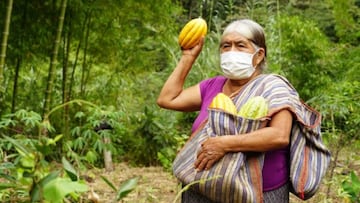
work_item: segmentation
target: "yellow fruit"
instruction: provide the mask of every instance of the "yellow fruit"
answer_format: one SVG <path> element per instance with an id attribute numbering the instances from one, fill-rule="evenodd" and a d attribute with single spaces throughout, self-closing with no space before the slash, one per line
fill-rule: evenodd
<path id="1" fill-rule="evenodd" d="M 263 97 L 259 96 L 256 96 L 250 99 L 243 105 L 238 113 L 238 115 L 245 118 L 256 119 L 266 116 L 268 112 L 268 105 L 266 101 Z"/>
<path id="2" fill-rule="evenodd" d="M 211 108 L 221 109 L 225 111 L 235 115 L 237 114 L 237 110 L 236 107 L 231 99 L 226 95 L 222 93 L 220 93 L 216 95 L 209 106 Z"/>
<path id="3" fill-rule="evenodd" d="M 190 49 L 194 47 L 198 43 L 201 38 L 202 37 L 206 35 L 207 31 L 207 24 L 205 20 L 203 18 L 199 17 L 191 20 L 184 26 L 179 35 L 178 42 L 180 46 L 184 49 Z"/>

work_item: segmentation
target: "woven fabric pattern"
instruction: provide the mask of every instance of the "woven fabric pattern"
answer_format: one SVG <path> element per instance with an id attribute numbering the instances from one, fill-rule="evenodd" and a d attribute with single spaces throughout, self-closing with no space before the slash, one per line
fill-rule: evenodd
<path id="1" fill-rule="evenodd" d="M 320 124 L 321 118 L 319 113 L 304 104 L 300 99 L 297 92 L 285 78 L 272 74 L 267 75 L 261 75 L 251 81 L 232 97 L 233 100 L 238 110 L 249 99 L 255 96 L 261 96 L 265 98 L 269 105 L 269 112 L 267 116 L 261 119 L 255 120 L 247 119 L 227 113 L 219 109 L 209 109 L 209 115 L 207 122 L 201 130 L 197 131 L 178 154 L 173 163 L 173 171 L 175 176 L 184 184 L 192 184 L 192 189 L 214 201 L 227 203 L 236 202 L 240 203 L 255 202 L 263 202 L 262 183 L 262 169 L 264 157 L 264 153 L 228 153 L 211 168 L 207 171 L 197 172 L 194 167 L 194 163 L 201 143 L 211 136 L 234 135 L 245 133 L 264 127 L 271 116 L 284 109 L 287 109 L 293 113 L 294 119 L 291 138 L 290 151 L 291 164 L 290 169 L 290 177 L 292 192 L 302 199 L 310 198 L 315 193 L 319 186 L 328 166 L 330 158 L 330 153 L 323 144 L 321 139 Z M 197 183 L 193 184 L 195 180 Z"/>

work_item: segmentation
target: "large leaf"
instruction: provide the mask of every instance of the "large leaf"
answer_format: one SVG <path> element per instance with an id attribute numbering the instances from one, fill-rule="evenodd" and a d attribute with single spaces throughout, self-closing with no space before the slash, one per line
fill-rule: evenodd
<path id="1" fill-rule="evenodd" d="M 85 192 L 89 189 L 85 183 L 76 182 L 69 180 L 71 179 L 60 178 L 60 177 L 51 181 L 47 184 L 44 187 L 44 199 L 52 203 L 62 203 L 64 198 L 69 194 L 75 192 Z"/>
<path id="2" fill-rule="evenodd" d="M 71 164 L 70 161 L 69 163 L 65 157 L 62 157 L 62 162 L 64 169 L 69 177 L 70 177 L 72 181 L 77 181 L 78 179 L 77 171 L 74 168 Z"/>
<path id="3" fill-rule="evenodd" d="M 40 182 L 35 184 L 33 188 L 30 192 L 31 198 L 31 202 L 37 202 L 41 200 L 43 198 L 40 195 L 42 194 L 41 190 L 43 190 L 44 185 L 45 185 L 59 176 L 60 172 L 61 171 L 55 171 L 53 172 L 52 172 L 40 180 Z"/>
<path id="4" fill-rule="evenodd" d="M 120 187 L 117 194 L 117 198 L 115 199 L 120 200 L 123 198 L 129 193 L 133 190 L 134 190 L 137 185 L 138 177 L 134 177 L 136 178 L 132 178 L 124 182 Z"/>

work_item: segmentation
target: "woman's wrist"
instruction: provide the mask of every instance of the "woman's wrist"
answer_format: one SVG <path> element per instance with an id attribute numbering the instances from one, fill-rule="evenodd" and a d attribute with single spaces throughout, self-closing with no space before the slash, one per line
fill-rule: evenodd
<path id="1" fill-rule="evenodd" d="M 225 135 L 227 136 L 221 136 L 220 143 L 223 149 L 226 153 L 233 152 L 232 145 L 231 143 L 235 141 L 233 141 L 233 136 L 229 135 Z"/>
<path id="2" fill-rule="evenodd" d="M 197 58 L 189 54 L 183 54 L 180 59 L 179 64 L 180 65 L 184 67 L 186 67 L 190 69 L 194 63 L 196 59 Z"/>
<path id="3" fill-rule="evenodd" d="M 180 60 L 185 62 L 189 62 L 189 63 L 193 64 L 196 59 L 196 56 L 195 56 L 190 53 L 182 53 L 181 59 Z"/>

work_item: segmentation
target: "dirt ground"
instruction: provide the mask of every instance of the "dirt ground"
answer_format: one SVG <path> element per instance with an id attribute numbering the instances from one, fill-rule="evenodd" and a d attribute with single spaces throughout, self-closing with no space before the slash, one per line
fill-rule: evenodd
<path id="1" fill-rule="evenodd" d="M 175 177 L 169 172 L 164 171 L 162 167 L 131 167 L 125 163 L 115 164 L 115 170 L 109 173 L 102 169 L 95 169 L 88 171 L 89 175 L 95 177 L 93 184 L 94 190 L 100 197 L 100 203 L 111 203 L 115 197 L 115 193 L 103 180 L 100 175 L 104 176 L 109 180 L 118 188 L 124 181 L 134 177 L 139 177 L 137 187 L 123 199 L 119 203 L 175 203 L 176 197 L 180 190 L 178 183 Z M 295 203 L 306 202 L 311 203 L 328 202 L 323 195 L 324 193 L 325 187 L 320 188 L 320 192 L 308 201 L 301 201 L 291 194 L 290 199 L 290 203 Z M 179 199 L 176 203 L 180 203 Z M 330 201 L 334 203 L 338 201 Z"/>
<path id="2" fill-rule="evenodd" d="M 92 170 L 88 172 L 90 176 L 95 176 L 95 182 L 91 183 L 94 187 L 94 191 L 100 196 L 100 203 L 108 203 L 112 202 L 115 197 L 115 193 L 104 181 L 100 176 L 100 175 L 104 176 L 114 184 L 114 186 L 118 187 L 125 181 L 129 179 L 134 177 L 138 177 L 138 183 L 136 188 L 131 192 L 120 202 L 133 203 L 170 203 L 174 202 L 176 196 L 179 190 L 177 181 L 174 176 L 170 173 L 165 171 L 160 167 L 131 167 L 125 163 L 121 163 L 114 166 L 114 171 L 110 172 L 107 172 L 103 169 Z"/>

